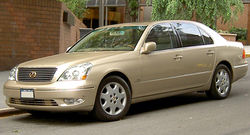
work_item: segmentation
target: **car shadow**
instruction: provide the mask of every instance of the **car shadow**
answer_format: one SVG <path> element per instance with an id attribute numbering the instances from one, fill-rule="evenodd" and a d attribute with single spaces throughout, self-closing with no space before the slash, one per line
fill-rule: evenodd
<path id="1" fill-rule="evenodd" d="M 176 96 L 159 99 L 148 101 L 142 102 L 132 105 L 129 112 L 128 113 L 129 117 L 131 115 L 135 115 L 143 113 L 155 111 L 165 109 L 177 107 L 181 107 L 182 106 L 187 105 L 204 102 L 210 100 L 205 94 L 206 93 L 199 93 L 193 92 L 195 93 L 190 93 Z"/>
<path id="2" fill-rule="evenodd" d="M 131 105 L 131 107 L 125 119 L 129 119 L 134 116 L 150 112 L 177 107 L 181 107 L 181 106 L 193 104 L 198 103 L 205 102 L 209 100 L 203 93 L 189 93 L 191 94 L 187 94 L 176 96 L 170 97 L 154 100 L 138 103 Z M 40 123 L 44 124 L 63 125 L 71 126 L 80 125 L 90 124 L 103 123 L 99 121 L 94 119 L 90 114 L 78 112 L 72 112 L 70 113 L 41 113 L 38 115 L 34 115 L 28 114 L 21 117 L 14 118 L 16 119 L 14 120 L 19 121 L 23 123 Z"/>

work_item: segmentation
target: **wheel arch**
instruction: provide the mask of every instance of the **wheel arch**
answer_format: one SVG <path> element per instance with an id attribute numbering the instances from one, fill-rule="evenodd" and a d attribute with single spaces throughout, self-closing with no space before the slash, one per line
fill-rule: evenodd
<path id="1" fill-rule="evenodd" d="M 132 92 L 132 88 L 131 83 L 128 77 L 123 73 L 119 71 L 113 71 L 108 73 L 102 78 L 101 82 L 105 79 L 110 76 L 118 76 L 122 78 L 123 80 L 124 78 L 124 80 L 128 85 L 130 89 L 131 95 L 131 97 L 133 93 Z"/>
<path id="2" fill-rule="evenodd" d="M 233 71 L 232 66 L 228 61 L 224 60 L 220 62 L 219 62 L 216 67 L 221 64 L 225 65 L 226 66 L 227 66 L 231 73 L 231 79 L 233 80 L 234 75 L 233 77 Z"/>

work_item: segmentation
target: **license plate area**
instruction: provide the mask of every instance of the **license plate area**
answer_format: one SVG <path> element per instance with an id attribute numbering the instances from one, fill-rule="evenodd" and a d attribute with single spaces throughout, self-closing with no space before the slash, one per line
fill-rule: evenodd
<path id="1" fill-rule="evenodd" d="M 20 89 L 20 98 L 33 99 L 34 97 L 34 89 Z"/>

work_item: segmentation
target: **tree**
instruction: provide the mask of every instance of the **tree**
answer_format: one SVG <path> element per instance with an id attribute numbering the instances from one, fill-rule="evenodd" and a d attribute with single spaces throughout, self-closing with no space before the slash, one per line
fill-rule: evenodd
<path id="1" fill-rule="evenodd" d="M 135 22 L 138 16 L 138 12 L 139 4 L 138 0 L 125 0 L 126 4 L 125 10 L 125 14 L 126 22 Z"/>
<path id="2" fill-rule="evenodd" d="M 216 27 L 216 22 L 217 18 L 222 18 L 222 23 L 225 23 L 229 21 L 233 18 L 237 18 L 238 13 L 243 11 L 243 4 L 241 0 L 152 0 L 152 7 L 153 5 L 152 14 L 152 20 L 173 20 L 177 19 L 188 20 L 195 19 L 195 20 L 203 23 L 215 29 Z"/>
<path id="3" fill-rule="evenodd" d="M 58 0 L 60 1 L 64 3 L 65 3 L 65 4 L 79 19 L 83 18 L 83 13 L 85 12 L 86 8 L 86 1 L 88 0 Z"/>

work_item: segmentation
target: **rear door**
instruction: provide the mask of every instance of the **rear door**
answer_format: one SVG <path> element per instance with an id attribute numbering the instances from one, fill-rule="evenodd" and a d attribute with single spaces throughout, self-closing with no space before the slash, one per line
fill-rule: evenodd
<path id="1" fill-rule="evenodd" d="M 183 67 L 182 75 L 180 79 L 179 78 L 182 88 L 182 89 L 199 87 L 204 85 L 207 83 L 210 76 L 212 74 L 213 66 L 215 58 L 215 51 L 212 39 L 208 36 L 204 30 L 200 29 L 195 25 L 191 23 L 173 23 L 173 25 L 179 36 L 179 38 L 182 44 L 182 56 L 181 63 L 179 66 Z"/>

